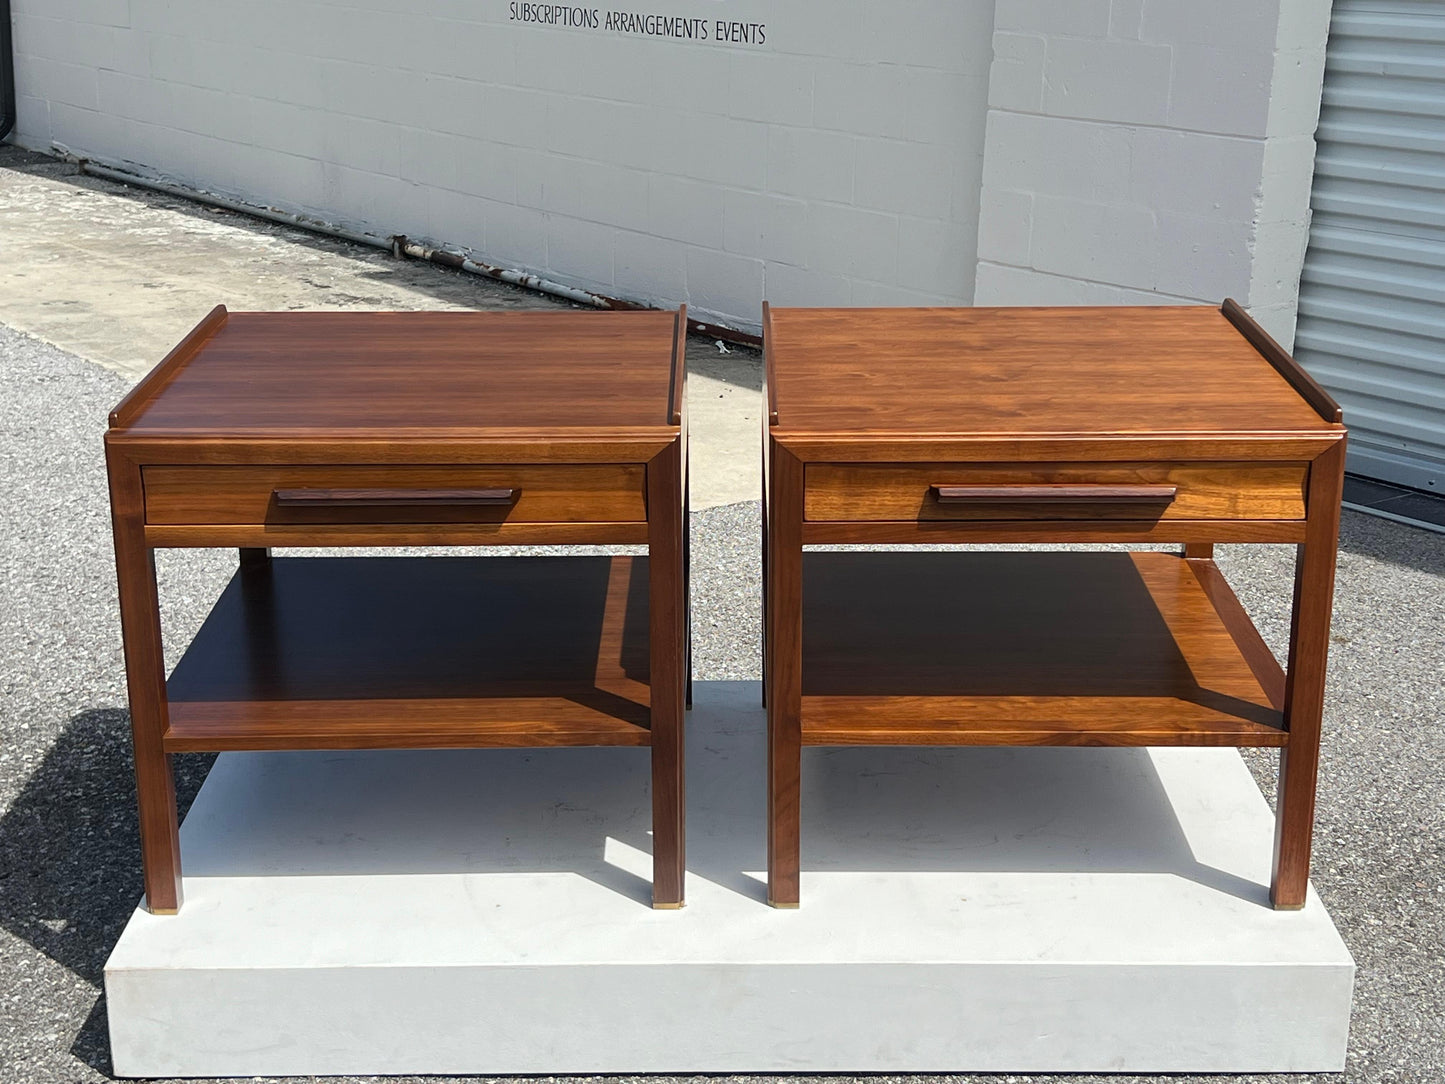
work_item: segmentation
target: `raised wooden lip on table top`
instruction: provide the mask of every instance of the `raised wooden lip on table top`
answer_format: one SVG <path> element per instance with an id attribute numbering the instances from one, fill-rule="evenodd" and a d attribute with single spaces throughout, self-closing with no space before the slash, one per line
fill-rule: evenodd
<path id="1" fill-rule="evenodd" d="M 132 430 L 135 437 L 150 440 L 204 436 L 266 441 L 270 439 L 310 441 L 373 439 L 390 442 L 422 439 L 494 442 L 502 445 L 520 440 L 538 447 L 553 439 L 575 439 L 579 427 L 561 426 L 378 426 L 290 429 L 282 427 L 243 427 L 232 430 L 213 426 L 151 428 L 134 424 L 227 322 L 231 314 L 225 305 L 217 305 L 126 395 L 108 417 L 111 430 Z M 587 425 L 585 443 L 614 440 L 631 443 L 657 439 L 657 428 L 675 430 L 681 425 L 685 393 L 686 305 L 671 313 L 632 309 L 601 313 L 531 310 L 517 312 L 393 313 L 365 313 L 359 315 L 466 319 L 484 317 L 489 319 L 559 317 L 584 320 L 611 317 L 656 319 L 668 315 L 673 317 L 673 337 L 668 384 L 666 417 L 656 425 Z M 337 311 L 286 314 L 294 317 L 358 315 Z M 254 316 L 275 314 L 247 312 L 234 315 Z"/>
<path id="2" fill-rule="evenodd" d="M 1342 411 L 1338 403 L 1232 298 L 1226 298 L 1218 311 L 1239 334 L 1327 424 L 1323 427 L 1293 428 L 1246 428 L 1229 431 L 1186 429 L 1047 431 L 1026 429 L 1015 432 L 972 432 L 965 430 L 950 434 L 931 427 L 916 427 L 830 430 L 817 427 L 790 427 L 781 421 L 778 404 L 772 329 L 773 307 L 763 302 L 764 384 L 767 426 L 799 452 L 802 459 L 830 459 L 828 445 L 851 446 L 863 443 L 870 461 L 889 444 L 906 450 L 918 442 L 936 442 L 940 447 L 955 441 L 971 444 L 994 443 L 1004 452 L 1009 445 L 1100 440 L 1137 439 L 1143 441 L 1221 441 L 1228 448 L 1231 441 L 1275 440 L 1287 442 L 1327 439 L 1337 430 L 1343 433 Z M 1033 309 L 1020 307 L 985 310 L 997 314 L 1013 313 L 1087 311 L 1089 307 Z M 1205 306 L 1162 306 L 1137 309 L 1152 315 L 1166 315 L 1172 311 L 1202 311 Z M 860 310 L 828 310 L 839 320 Z M 915 311 L 949 313 L 949 309 Z"/>

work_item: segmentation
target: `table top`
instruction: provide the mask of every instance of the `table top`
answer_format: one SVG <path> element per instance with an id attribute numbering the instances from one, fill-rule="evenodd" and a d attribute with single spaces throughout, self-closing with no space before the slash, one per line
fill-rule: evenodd
<path id="1" fill-rule="evenodd" d="M 1083 435 L 1158 433 L 1315 433 L 1342 429 L 1320 412 L 1335 405 L 1316 385 L 1310 402 L 1303 382 L 1314 383 L 1234 305 L 1224 307 L 841 309 L 770 309 L 765 317 L 770 410 L 775 410 L 774 435 L 798 434 Z M 1254 344 L 1235 321 L 1243 320 L 1268 346 Z"/>
<path id="2" fill-rule="evenodd" d="M 681 404 L 683 312 L 229 312 L 219 306 L 112 413 L 111 426 L 158 436 L 221 433 L 248 436 L 347 433 L 510 431 L 584 429 L 588 431 L 652 429 L 677 431 Z"/>

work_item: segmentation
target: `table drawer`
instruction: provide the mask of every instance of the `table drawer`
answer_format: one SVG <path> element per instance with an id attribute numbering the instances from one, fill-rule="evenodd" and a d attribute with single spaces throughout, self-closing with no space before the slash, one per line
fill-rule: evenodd
<path id="1" fill-rule="evenodd" d="M 823 522 L 937 520 L 1159 520 L 1302 520 L 1305 515 L 1306 464 L 1221 463 L 873 464 L 809 464 L 805 473 L 805 519 Z"/>
<path id="2" fill-rule="evenodd" d="M 154 524 L 266 524 L 516 522 L 646 522 L 645 466 L 639 464 L 432 466 L 152 466 L 143 468 L 147 523 Z"/>

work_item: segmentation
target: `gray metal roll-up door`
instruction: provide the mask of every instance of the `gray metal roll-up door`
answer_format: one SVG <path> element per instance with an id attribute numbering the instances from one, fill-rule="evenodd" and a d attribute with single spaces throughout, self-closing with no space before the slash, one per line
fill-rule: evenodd
<path id="1" fill-rule="evenodd" d="M 1335 0 L 1329 41 L 1312 202 L 1314 214 L 1300 290 L 1296 356 L 1340 400 L 1351 434 L 1350 471 L 1415 488 L 1445 492 L 1445 4 L 1437 0 Z"/>

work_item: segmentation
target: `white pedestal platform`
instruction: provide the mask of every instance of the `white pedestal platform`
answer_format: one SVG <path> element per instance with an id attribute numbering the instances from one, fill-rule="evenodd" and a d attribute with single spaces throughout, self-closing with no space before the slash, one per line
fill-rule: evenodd
<path id="1" fill-rule="evenodd" d="M 648 761 L 646 749 L 227 754 L 220 757 L 182 828 L 186 903 L 175 918 L 135 913 L 105 969 L 114 1069 L 125 1076 L 483 1073 L 1047 1071 L 1317 1071 L 1343 1068 L 1355 966 L 1317 897 L 1300 912 L 1273 912 L 1266 903 L 1273 817 L 1234 749 L 805 749 L 802 908 L 780 912 L 764 904 L 764 725 L 757 683 L 699 683 L 688 727 L 688 907 L 674 912 L 650 910 Z"/>

